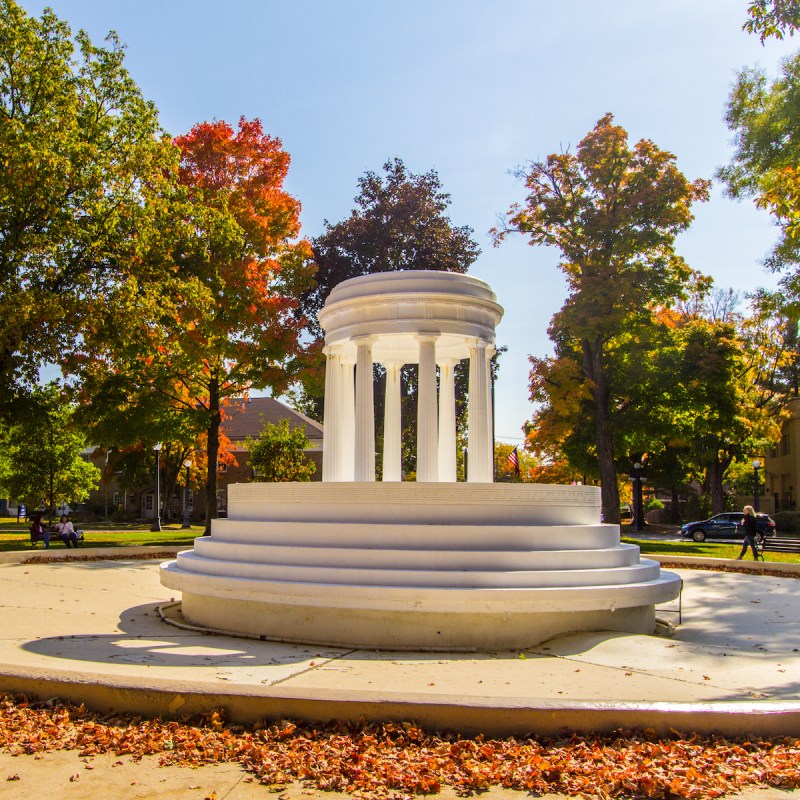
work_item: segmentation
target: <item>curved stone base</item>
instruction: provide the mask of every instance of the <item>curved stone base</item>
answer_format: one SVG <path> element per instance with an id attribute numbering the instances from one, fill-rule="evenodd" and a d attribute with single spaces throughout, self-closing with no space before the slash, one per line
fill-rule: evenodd
<path id="1" fill-rule="evenodd" d="M 640 558 L 638 547 L 619 543 L 619 526 L 600 524 L 598 488 L 520 484 L 326 483 L 320 484 L 251 484 L 230 486 L 228 520 L 214 520 L 211 537 L 197 539 L 194 549 L 161 566 L 161 583 L 182 592 L 184 619 L 202 627 L 285 641 L 362 648 L 421 650 L 505 650 L 529 647 L 561 633 L 598 630 L 650 633 L 655 629 L 654 605 L 674 599 L 680 593 L 680 579 L 651 560 Z"/>
<path id="2" fill-rule="evenodd" d="M 276 641 L 317 645 L 390 650 L 475 651 L 503 651 L 529 648 L 557 635 L 574 632 L 607 630 L 649 634 L 655 630 L 655 613 L 652 605 L 610 610 L 563 612 L 539 612 L 505 613 L 473 611 L 469 613 L 396 611 L 330 608 L 223 599 L 183 592 L 182 615 L 187 622 L 207 628 L 242 633 Z"/>

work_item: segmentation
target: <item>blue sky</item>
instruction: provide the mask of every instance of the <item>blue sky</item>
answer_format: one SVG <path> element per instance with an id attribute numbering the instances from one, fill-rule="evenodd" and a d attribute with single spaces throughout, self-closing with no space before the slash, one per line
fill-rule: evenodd
<path id="1" fill-rule="evenodd" d="M 611 111 L 633 140 L 648 137 L 677 156 L 679 166 L 689 178 L 710 177 L 730 156 L 730 135 L 723 122 L 725 101 L 738 69 L 759 64 L 774 74 L 781 59 L 800 46 L 800 41 L 761 43 L 741 31 L 748 0 L 494 0 L 294 0 L 290 3 L 265 0 L 22 0 L 22 7 L 37 16 L 47 4 L 75 30 L 83 27 L 98 43 L 113 28 L 127 46 L 127 67 L 145 95 L 159 108 L 161 123 L 172 134 L 184 133 L 200 120 L 260 117 L 268 133 L 281 138 L 293 161 L 286 186 L 302 203 L 303 234 L 313 237 L 351 211 L 359 176 L 397 155 L 416 173 L 435 168 L 452 199 L 450 217 L 456 225 L 471 225 L 483 251 L 471 273 L 490 282 L 506 312 L 498 331 L 498 344 L 507 346 L 496 391 L 496 437 L 514 443 L 531 411 L 527 390 L 528 354 L 543 356 L 552 351 L 546 332 L 551 316 L 565 301 L 565 289 L 554 251 L 531 248 L 520 238 L 494 249 L 487 234 L 499 215 L 525 194 L 511 170 L 578 143 L 604 113 Z M 776 236 L 768 217 L 750 204 L 728 201 L 716 185 L 711 203 L 697 208 L 695 224 L 679 241 L 679 250 L 693 267 L 713 276 L 718 286 L 745 292 L 776 283 L 760 264 Z"/>

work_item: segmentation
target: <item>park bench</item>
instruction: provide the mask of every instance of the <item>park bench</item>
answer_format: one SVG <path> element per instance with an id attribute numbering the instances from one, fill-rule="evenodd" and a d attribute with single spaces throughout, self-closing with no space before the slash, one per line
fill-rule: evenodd
<path id="1" fill-rule="evenodd" d="M 759 538 L 758 547 L 760 553 L 768 552 L 785 553 L 796 553 L 800 554 L 800 537 L 781 537 L 776 536 Z"/>
<path id="2" fill-rule="evenodd" d="M 37 534 L 30 532 L 31 547 L 35 549 L 38 543 L 44 541 L 44 537 L 43 534 Z M 63 544 L 66 544 L 57 533 L 51 531 L 50 538 L 50 543 L 59 542 Z M 77 541 L 79 545 L 85 541 L 84 532 L 76 529 Z"/>

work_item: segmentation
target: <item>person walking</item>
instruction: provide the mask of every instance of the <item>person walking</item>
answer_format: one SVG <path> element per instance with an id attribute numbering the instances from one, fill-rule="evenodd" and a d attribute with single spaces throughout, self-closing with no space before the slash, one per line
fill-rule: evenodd
<path id="1" fill-rule="evenodd" d="M 754 508 L 747 504 L 743 509 L 743 517 L 740 524 L 744 527 L 744 540 L 741 552 L 736 560 L 742 560 L 747 551 L 749 545 L 753 554 L 754 560 L 764 560 L 763 555 L 759 557 L 755 541 L 757 533 L 757 522 Z"/>

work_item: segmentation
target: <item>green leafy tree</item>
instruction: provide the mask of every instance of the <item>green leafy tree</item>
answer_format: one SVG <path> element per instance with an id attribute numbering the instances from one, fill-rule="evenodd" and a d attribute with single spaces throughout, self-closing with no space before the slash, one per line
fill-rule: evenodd
<path id="1" fill-rule="evenodd" d="M 58 361 L 85 321 L 105 299 L 105 291 L 137 263 L 143 246 L 160 227 L 153 221 L 158 206 L 147 199 L 160 194 L 177 159 L 170 142 L 162 138 L 154 106 L 145 100 L 123 66 L 123 48 L 112 33 L 106 47 L 95 47 L 83 31 L 73 38 L 69 27 L 47 8 L 39 20 L 28 16 L 14 0 L 0 0 L 0 412 L 13 413 L 15 397 L 37 382 L 41 361 Z"/>
<path id="2" fill-rule="evenodd" d="M 316 316 L 333 288 L 344 280 L 370 274 L 403 270 L 437 270 L 465 273 L 481 252 L 473 237 L 473 230 L 467 226 L 455 227 L 446 213 L 451 197 L 443 190 L 436 170 L 417 175 L 407 170 L 401 158 L 393 158 L 383 165 L 384 175 L 369 170 L 358 180 L 359 192 L 355 199 L 356 207 L 347 218 L 333 225 L 326 221 L 324 233 L 312 241 L 317 270 L 314 284 L 304 295 L 301 308 L 318 337 L 323 333 L 316 324 Z"/>
<path id="3" fill-rule="evenodd" d="M 800 53 L 783 62 L 780 76 L 771 83 L 764 71 L 758 68 L 746 69 L 740 73 L 729 97 L 726 113 L 726 122 L 734 134 L 735 148 L 731 164 L 719 170 L 720 177 L 726 182 L 728 194 L 734 198 L 753 197 L 758 205 L 771 213 L 780 227 L 781 235 L 767 264 L 774 270 L 787 272 L 786 287 L 794 298 L 800 295 L 797 283 L 796 267 L 800 258 L 798 245 L 800 230 L 800 130 L 796 119 L 800 111 Z"/>
<path id="4" fill-rule="evenodd" d="M 645 139 L 629 147 L 626 133 L 608 113 L 579 144 L 576 153 L 551 154 L 545 161 L 532 163 L 524 175 L 529 193 L 524 205 L 512 206 L 506 228 L 495 233 L 497 243 L 512 231 L 529 235 L 532 246 L 555 246 L 561 253 L 560 267 L 567 277 L 570 296 L 551 324 L 551 339 L 568 342 L 579 351 L 582 388 L 588 394 L 587 419 L 591 420 L 597 465 L 601 483 L 603 513 L 607 522 L 619 521 L 619 494 L 617 482 L 612 398 L 615 392 L 608 369 L 609 343 L 624 329 L 650 317 L 654 307 L 674 301 L 691 275 L 686 263 L 674 251 L 675 236 L 691 224 L 691 203 L 708 199 L 709 181 L 688 181 L 677 168 L 674 156 Z"/>
<path id="5" fill-rule="evenodd" d="M 782 392 L 776 393 L 777 371 L 784 351 L 774 339 L 780 326 L 762 326 L 764 312 L 746 317 L 739 309 L 732 293 L 713 292 L 709 286 L 700 290 L 691 306 L 672 316 L 673 346 L 665 361 L 665 372 L 673 377 L 674 387 L 669 395 L 673 441 L 678 443 L 675 453 L 692 474 L 703 481 L 714 514 L 726 510 L 726 486 L 732 469 L 764 451 L 778 434 Z"/>
<path id="6" fill-rule="evenodd" d="M 783 39 L 786 34 L 792 36 L 800 26 L 800 0 L 751 0 L 748 7 L 748 19 L 742 28 L 750 33 L 758 34 L 762 43 L 769 37 Z"/>
<path id="7" fill-rule="evenodd" d="M 34 390 L 32 402 L 27 405 L 27 413 L 8 431 L 7 448 L 8 469 L 4 484 L 10 496 L 26 504 L 30 510 L 45 506 L 52 517 L 57 505 L 78 503 L 85 500 L 91 491 L 99 486 L 100 472 L 96 466 L 83 460 L 82 452 L 86 446 L 85 436 L 75 425 L 74 406 L 66 400 L 56 385 Z"/>
<path id="8" fill-rule="evenodd" d="M 268 482 L 309 482 L 317 469 L 314 463 L 307 460 L 304 452 L 309 446 L 309 441 L 302 426 L 291 427 L 288 419 L 283 419 L 276 425 L 268 422 L 257 439 L 248 438 L 245 442 L 245 447 L 250 453 L 250 462 L 257 479 Z"/>

